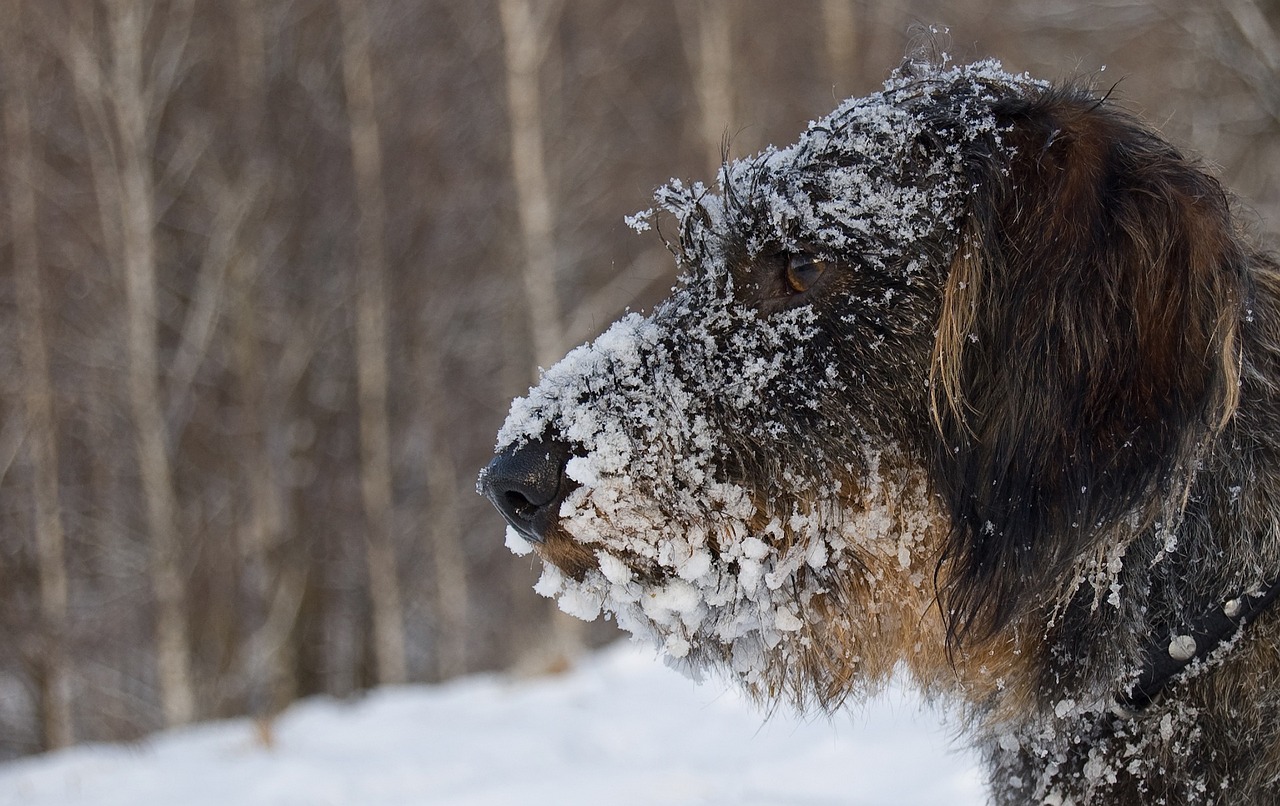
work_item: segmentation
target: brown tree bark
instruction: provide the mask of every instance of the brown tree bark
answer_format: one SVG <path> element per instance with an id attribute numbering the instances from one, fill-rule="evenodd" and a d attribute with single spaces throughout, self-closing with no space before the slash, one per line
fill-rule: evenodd
<path id="1" fill-rule="evenodd" d="M 386 217 L 382 178 L 382 161 L 370 51 L 369 23 L 361 0 L 340 0 L 343 41 L 342 67 L 348 113 L 358 215 L 356 279 L 356 358 L 361 454 L 361 488 L 366 520 L 366 552 L 373 617 L 374 649 L 377 682 L 384 684 L 403 682 L 407 679 L 401 588 L 398 580 L 393 528 L 392 477 L 388 407 L 388 311 L 385 286 L 386 263 L 383 245 Z"/>
<path id="2" fill-rule="evenodd" d="M 857 76 L 856 50 L 858 29 L 854 0 L 822 0 L 821 6 L 827 73 L 840 96 L 849 95 Z"/>
<path id="3" fill-rule="evenodd" d="M 557 293 L 556 252 L 552 196 L 547 172 L 540 76 L 547 40 L 548 21 L 560 6 L 541 7 L 542 17 L 536 16 L 531 0 L 500 0 L 499 5 L 506 69 L 506 88 L 510 133 L 510 154 L 523 252 L 522 276 L 536 367 L 549 368 L 565 351 L 564 325 Z M 560 668 L 581 652 L 584 642 L 584 623 L 557 610 L 552 613 L 550 636 L 545 642 L 526 651 L 519 664 L 534 671 Z"/>
<path id="4" fill-rule="evenodd" d="M 239 685 L 248 689 L 249 710 L 264 719 L 278 712 L 296 697 L 294 634 L 308 576 L 306 564 L 297 561 L 288 544 L 296 527 L 289 509 L 281 471 L 272 455 L 270 435 L 281 428 L 280 421 L 292 383 L 283 383 L 279 367 L 271 367 L 263 353 L 263 321 L 267 318 L 257 292 L 262 282 L 264 242 L 262 229 L 276 165 L 271 156 L 259 152 L 264 122 L 268 116 L 266 96 L 268 39 L 261 0 L 237 0 L 234 61 L 236 141 L 247 150 L 233 169 L 234 178 L 225 193 L 244 210 L 228 260 L 229 325 L 233 368 L 241 401 L 241 430 L 244 435 L 245 511 L 237 526 L 240 569 L 254 600 L 246 609 L 254 625 L 238 650 Z"/>
<path id="5" fill-rule="evenodd" d="M 128 359 L 127 387 L 135 434 L 135 445 L 151 551 L 151 578 L 156 604 L 156 653 L 163 717 L 168 726 L 191 722 L 197 710 L 191 662 L 190 638 L 185 613 L 185 584 L 178 527 L 178 512 L 160 384 L 161 365 L 157 340 L 157 304 L 156 203 L 152 163 L 152 142 L 157 84 L 146 79 L 142 58 L 147 24 L 142 3 L 131 0 L 111 0 L 107 17 L 110 72 L 106 83 L 116 143 L 114 174 L 110 179 L 118 183 L 119 209 L 102 215 L 119 214 L 120 247 L 119 260 L 125 279 L 127 312 L 126 352 Z"/>
<path id="6" fill-rule="evenodd" d="M 499 7 L 503 34 L 510 133 L 510 154 L 524 257 L 521 275 L 527 300 L 535 363 L 544 368 L 558 360 L 565 350 L 561 312 L 556 290 L 556 255 L 552 201 L 543 140 L 543 120 L 539 74 L 545 51 L 544 25 L 540 25 L 529 0 L 500 0 Z"/>
<path id="7" fill-rule="evenodd" d="M 690 63 L 693 67 L 700 114 L 700 131 L 709 176 L 717 175 L 726 154 L 735 112 L 733 80 L 732 39 L 736 6 L 731 0 L 702 0 L 695 4 L 678 4 L 681 29 Z"/>
<path id="8" fill-rule="evenodd" d="M 70 656 L 66 647 L 69 586 L 65 555 L 65 540 L 59 494 L 57 438 L 44 311 L 36 189 L 40 184 L 39 165 L 28 104 L 31 76 L 35 71 L 34 57 L 28 52 L 24 22 L 24 3 L 18 1 L 3 22 L 2 54 L 6 77 L 4 112 L 13 265 L 19 325 L 17 330 L 22 366 L 26 445 L 33 472 L 32 502 L 39 591 L 41 641 L 35 667 L 43 748 L 62 748 L 74 742 L 71 696 Z"/>
<path id="9" fill-rule="evenodd" d="M 467 672 L 467 655 L 469 576 L 463 544 L 463 531 L 458 492 L 460 486 L 457 468 L 444 436 L 447 426 L 442 417 L 445 404 L 441 381 L 445 376 L 439 354 L 433 344 L 425 344 L 420 361 L 421 377 L 427 379 L 423 393 L 425 398 L 424 413 L 428 430 L 428 454 L 426 458 L 426 529 L 431 551 L 431 569 L 434 581 L 434 671 L 437 679 L 445 680 Z"/>

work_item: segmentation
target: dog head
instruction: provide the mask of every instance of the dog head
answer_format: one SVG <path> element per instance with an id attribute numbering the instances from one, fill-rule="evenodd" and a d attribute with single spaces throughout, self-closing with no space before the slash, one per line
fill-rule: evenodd
<path id="1" fill-rule="evenodd" d="M 1165 144 L 1081 91 L 1063 91 L 983 62 L 963 67 L 909 66 L 894 75 L 879 94 L 849 101 L 809 127 L 795 145 L 724 165 L 716 190 L 672 181 L 655 198 L 678 225 L 679 286 L 648 317 L 632 313 L 543 373 L 540 384 L 514 404 L 479 486 L 509 520 L 508 544 L 519 553 L 531 547 L 547 564 L 538 589 L 583 618 L 606 611 L 686 665 L 727 667 L 756 692 L 832 704 L 914 654 L 985 638 L 1042 610 L 1077 580 L 1108 529 L 1124 519 L 1135 535 L 1170 509 L 1140 502 L 1175 499 L 1198 444 L 1230 413 L 1239 270 L 1222 192 Z M 656 214 L 647 210 L 633 225 L 645 229 Z"/>

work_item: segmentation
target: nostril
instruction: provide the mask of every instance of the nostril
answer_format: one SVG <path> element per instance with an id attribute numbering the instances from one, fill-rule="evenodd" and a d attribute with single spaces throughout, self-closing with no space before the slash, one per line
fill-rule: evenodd
<path id="1" fill-rule="evenodd" d="M 557 442 L 532 441 L 503 451 L 485 468 L 480 477 L 478 488 L 502 514 L 509 524 L 529 540 L 541 542 L 558 516 L 558 507 L 568 487 L 564 470 L 570 455 L 567 445 Z"/>
<path id="2" fill-rule="evenodd" d="M 509 491 L 505 493 L 507 509 L 515 514 L 519 517 L 524 520 L 532 521 L 537 513 L 538 506 L 529 501 L 524 495 L 517 491 Z"/>

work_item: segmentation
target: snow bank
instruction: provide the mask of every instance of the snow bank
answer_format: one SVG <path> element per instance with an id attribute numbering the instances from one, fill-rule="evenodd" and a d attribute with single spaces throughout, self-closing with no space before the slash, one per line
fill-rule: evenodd
<path id="1" fill-rule="evenodd" d="M 88 746 L 0 766 L 0 806 L 226 806 L 382 806 L 564 806 L 700 804 L 750 805 L 825 804 L 977 804 L 983 802 L 981 779 L 973 756 L 948 752 L 948 736 L 914 698 L 897 690 L 837 720 L 802 720 L 782 711 L 767 720 L 737 693 L 712 684 L 699 686 L 665 667 L 651 653 L 621 645 L 594 657 L 566 676 L 523 681 L 485 675 L 441 686 L 380 689 L 358 701 L 310 700 L 289 709 L 274 726 L 274 746 L 264 747 L 251 720 L 238 720 L 164 733 L 136 746 Z"/>

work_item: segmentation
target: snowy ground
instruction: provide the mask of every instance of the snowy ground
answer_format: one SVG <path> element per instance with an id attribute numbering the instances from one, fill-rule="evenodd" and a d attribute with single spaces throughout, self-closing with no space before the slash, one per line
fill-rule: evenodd
<path id="1" fill-rule="evenodd" d="M 909 695 L 896 691 L 836 719 L 800 719 L 780 712 L 767 721 L 747 701 L 718 683 L 695 684 L 666 668 L 648 652 L 620 645 L 591 658 L 570 674 L 529 681 L 486 675 L 440 686 L 380 689 L 357 701 L 309 700 L 289 709 L 274 726 L 272 747 L 264 745 L 252 721 L 236 720 L 165 733 L 139 745 L 83 747 L 0 766 L 0 806 L 288 806 L 513 806 L 563 806 L 701 804 L 784 806 L 851 804 L 962 806 L 984 802 L 980 778 L 973 757 L 953 750 L 947 731 Z"/>

